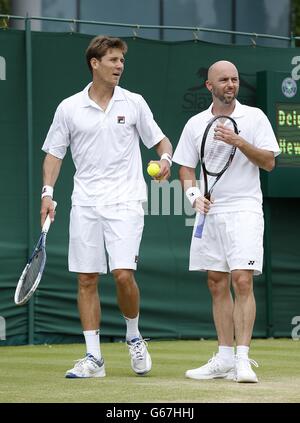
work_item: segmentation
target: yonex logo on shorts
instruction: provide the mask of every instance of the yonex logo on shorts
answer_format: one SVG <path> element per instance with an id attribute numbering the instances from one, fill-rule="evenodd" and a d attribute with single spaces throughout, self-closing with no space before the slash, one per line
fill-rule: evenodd
<path id="1" fill-rule="evenodd" d="M 135 256 L 135 258 L 134 262 L 137 263 L 138 263 L 138 261 L 139 257 L 137 256 Z"/>
<path id="2" fill-rule="evenodd" d="M 255 261 L 250 260 L 248 263 L 248 265 L 254 265 Z"/>
<path id="3" fill-rule="evenodd" d="M 117 119 L 118 124 L 125 124 L 125 116 L 118 116 Z"/>

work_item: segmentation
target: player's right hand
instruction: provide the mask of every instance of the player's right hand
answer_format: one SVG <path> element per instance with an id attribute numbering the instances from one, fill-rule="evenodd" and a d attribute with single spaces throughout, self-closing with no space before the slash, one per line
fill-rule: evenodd
<path id="1" fill-rule="evenodd" d="M 41 203 L 41 209 L 40 213 L 41 217 L 41 228 L 46 220 L 48 213 L 49 215 L 52 223 L 54 221 L 55 213 L 54 203 L 51 197 L 50 196 L 46 196 L 42 198 Z"/>
<path id="2" fill-rule="evenodd" d="M 197 211 L 195 212 L 199 212 L 203 214 L 207 214 L 210 209 L 212 202 L 213 204 L 213 199 L 209 200 L 203 196 L 196 198 L 195 203 L 194 201 L 193 208 Z"/>

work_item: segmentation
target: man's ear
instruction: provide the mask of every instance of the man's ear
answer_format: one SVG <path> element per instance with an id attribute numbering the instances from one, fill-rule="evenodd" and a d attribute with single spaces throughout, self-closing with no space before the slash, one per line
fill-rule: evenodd
<path id="1" fill-rule="evenodd" d="M 212 92 L 212 85 L 208 79 L 205 83 L 207 89 L 211 92 Z"/>
<path id="2" fill-rule="evenodd" d="M 91 58 L 90 62 L 92 69 L 95 69 L 96 68 L 98 64 L 98 60 L 97 59 L 93 57 L 94 58 Z"/>

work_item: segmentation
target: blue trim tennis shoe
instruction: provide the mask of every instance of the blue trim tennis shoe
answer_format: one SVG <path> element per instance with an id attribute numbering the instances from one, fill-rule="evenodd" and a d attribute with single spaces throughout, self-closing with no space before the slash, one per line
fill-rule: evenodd
<path id="1" fill-rule="evenodd" d="M 127 345 L 129 350 L 129 354 L 131 358 L 131 366 L 134 372 L 139 375 L 143 375 L 149 372 L 152 367 L 152 363 L 150 355 L 147 349 L 147 344 L 145 340 L 141 338 L 135 338 L 130 341 L 127 341 Z"/>
<path id="2" fill-rule="evenodd" d="M 65 377 L 68 378 L 86 378 L 101 377 L 105 377 L 105 370 L 103 357 L 99 360 L 94 357 L 93 355 L 88 353 L 83 359 L 77 360 L 75 366 L 71 369 L 66 372 Z"/>
<path id="3" fill-rule="evenodd" d="M 222 379 L 233 380 L 235 376 L 235 365 L 234 361 L 226 361 L 221 358 L 217 353 L 204 365 L 198 368 L 192 369 L 186 371 L 185 376 L 188 378 L 200 380 L 218 379 L 218 378 Z"/>

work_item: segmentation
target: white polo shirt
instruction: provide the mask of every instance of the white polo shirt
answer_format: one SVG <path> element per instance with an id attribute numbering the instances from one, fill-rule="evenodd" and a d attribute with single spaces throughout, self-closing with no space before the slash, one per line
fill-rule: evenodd
<path id="1" fill-rule="evenodd" d="M 143 175 L 142 164 L 139 142 L 140 137 L 147 148 L 151 148 L 162 140 L 165 136 L 154 120 L 151 110 L 141 95 L 136 94 L 117 86 L 105 112 L 89 97 L 88 92 L 91 82 L 84 90 L 62 101 L 57 108 L 53 121 L 41 150 L 63 160 L 69 145 L 76 170 L 74 177 L 74 188 L 72 196 L 72 204 L 86 206 L 105 205 L 134 200 L 146 201 L 147 197 L 146 186 Z"/>
<path id="2" fill-rule="evenodd" d="M 231 165 L 221 177 L 214 187 L 213 194 L 214 202 L 209 211 L 210 214 L 238 211 L 251 211 L 262 213 L 262 196 L 259 173 L 259 167 L 255 165 L 238 149 L 237 149 Z M 268 119 L 264 113 L 258 108 L 243 105 L 236 101 L 236 106 L 231 116 L 236 122 L 241 136 L 249 143 L 258 148 L 274 152 L 274 156 L 278 155 L 280 151 L 274 132 Z M 196 168 L 200 158 L 200 151 L 203 134 L 208 123 L 212 117 L 212 104 L 208 109 L 192 117 L 185 126 L 174 154 L 173 161 L 181 165 L 192 168 Z M 202 187 L 202 176 L 200 171 L 200 186 Z"/>

